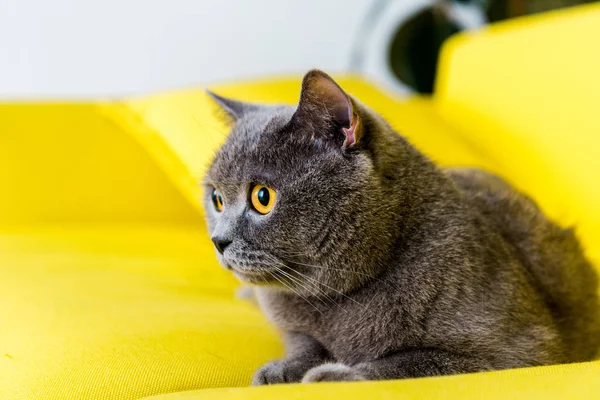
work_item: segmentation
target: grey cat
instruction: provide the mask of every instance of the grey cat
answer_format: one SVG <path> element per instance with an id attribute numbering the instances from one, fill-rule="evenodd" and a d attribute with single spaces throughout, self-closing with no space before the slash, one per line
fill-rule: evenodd
<path id="1" fill-rule="evenodd" d="M 257 371 L 252 381 L 255 385 L 276 383 L 389 379 L 441 375 L 593 360 L 600 342 L 597 274 L 585 258 L 572 230 L 559 228 L 542 214 L 533 201 L 494 175 L 475 169 L 441 169 L 394 131 L 381 117 L 342 90 L 327 74 L 314 69 L 303 78 L 299 106 L 269 106 L 244 103 L 211 94 L 232 121 L 232 131 L 216 155 L 206 176 L 205 215 L 220 263 L 242 280 L 253 285 L 262 310 L 282 332 L 287 350 L 286 358 L 268 363 Z"/>

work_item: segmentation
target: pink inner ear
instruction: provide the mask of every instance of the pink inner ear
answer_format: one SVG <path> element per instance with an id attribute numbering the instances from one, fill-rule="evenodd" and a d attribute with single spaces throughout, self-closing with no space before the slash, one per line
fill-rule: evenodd
<path id="1" fill-rule="evenodd" d="M 351 126 L 348 128 L 342 128 L 346 136 L 346 145 L 349 146 L 355 144 L 356 140 L 355 134 L 358 122 L 358 119 L 355 113 L 352 115 L 352 119 Z"/>

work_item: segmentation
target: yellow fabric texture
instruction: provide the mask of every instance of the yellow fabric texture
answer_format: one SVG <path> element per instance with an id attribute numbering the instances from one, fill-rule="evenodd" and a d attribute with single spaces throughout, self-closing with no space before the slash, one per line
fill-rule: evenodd
<path id="1" fill-rule="evenodd" d="M 600 398 L 600 362 L 438 378 L 399 381 L 222 389 L 211 388 L 247 386 L 255 368 L 283 353 L 278 335 L 254 306 L 234 297 L 235 280 L 218 266 L 203 224 L 198 183 L 214 150 L 225 139 L 226 127 L 215 118 L 215 109 L 202 90 L 194 89 L 114 102 L 93 102 L 77 104 L 0 104 L 0 396 L 0 400 L 61 399 L 125 400 L 157 395 L 154 400 L 232 398 L 422 398 L 501 399 Z M 398 99 L 355 77 L 340 78 L 342 86 L 384 115 L 392 124 L 428 155 L 443 165 L 474 165 L 498 172 L 535 198 L 550 215 L 564 226 L 576 222 L 586 250 L 597 262 L 600 251 L 598 196 L 594 173 L 599 170 L 595 153 L 600 143 L 600 120 L 594 112 L 600 101 L 600 56 L 588 44 L 600 35 L 600 7 L 594 6 L 504 24 L 485 31 L 456 38 L 444 51 L 437 95 L 433 98 Z M 216 87 L 218 93 L 246 100 L 294 103 L 299 95 L 299 77 Z"/>
<path id="2" fill-rule="evenodd" d="M 600 5 L 594 4 L 531 18 L 520 19 L 490 27 L 486 31 L 457 36 L 444 48 L 443 61 L 435 97 L 436 109 L 449 124 L 456 128 L 478 154 L 484 155 L 494 170 L 511 180 L 519 188 L 531 194 L 549 215 L 564 225 L 576 225 L 587 250 L 596 262 L 600 262 L 600 186 L 595 183 L 600 169 L 600 119 L 598 113 L 600 102 L 600 53 L 595 42 L 600 36 Z"/>

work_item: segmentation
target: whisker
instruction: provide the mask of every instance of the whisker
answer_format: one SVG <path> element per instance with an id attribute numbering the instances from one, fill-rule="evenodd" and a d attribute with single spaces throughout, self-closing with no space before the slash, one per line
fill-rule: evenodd
<path id="1" fill-rule="evenodd" d="M 380 278 L 369 274 L 342 268 L 329 267 L 307 264 L 281 258 L 284 263 L 288 263 L 300 265 L 308 267 L 333 271 L 347 272 L 352 273 L 357 275 L 361 275 L 382 283 L 383 284 L 396 290 L 400 288 L 392 282 L 380 279 Z M 316 286 L 321 293 L 326 294 L 324 290 L 317 285 L 322 285 L 330 289 L 360 306 L 368 310 L 368 306 L 350 297 L 336 289 L 309 276 L 293 268 L 288 268 L 290 272 L 294 272 L 302 277 L 306 278 L 305 283 L 310 284 L 314 287 Z M 281 263 L 275 256 L 269 254 L 268 256 L 274 263 L 285 266 L 287 265 Z M 343 309 L 337 302 L 329 296 L 326 296 L 330 299 L 339 307 Z M 281 272 L 281 268 L 277 270 Z"/>
<path id="2" fill-rule="evenodd" d="M 281 253 L 287 256 L 304 256 L 308 255 L 308 252 L 305 251 L 301 252 L 287 252 L 282 250 Z"/>
<path id="3" fill-rule="evenodd" d="M 283 261 L 288 263 L 295 264 L 315 268 L 333 271 L 337 271 L 346 272 L 367 277 L 383 283 L 396 289 L 398 289 L 398 286 L 391 283 L 392 282 L 387 282 L 381 279 L 376 276 L 361 272 L 355 271 L 349 269 L 330 267 L 315 265 L 298 262 L 294 260 L 281 258 Z"/>
<path id="4" fill-rule="evenodd" d="M 339 304 L 332 298 L 322 289 L 313 283 L 308 281 L 304 282 L 297 277 L 294 277 L 292 274 L 281 269 L 279 269 L 279 272 L 284 274 L 295 281 L 298 285 L 302 287 L 318 298 L 317 294 L 310 290 L 310 288 L 305 285 L 305 283 L 310 285 L 313 288 L 319 291 L 328 300 L 334 305 L 339 307 Z M 290 271 L 297 272 L 297 271 L 290 270 Z M 343 310 L 346 312 L 348 310 Z M 320 300 L 325 302 L 322 299 Z"/>
<path id="5" fill-rule="evenodd" d="M 304 282 L 300 281 L 298 277 L 295 277 L 289 273 L 280 268 L 277 272 L 288 278 L 292 282 L 309 292 L 313 296 L 317 297 L 317 294 L 312 291 L 310 287 L 305 286 Z M 309 283 L 311 282 L 307 282 L 305 283 Z M 283 265 L 280 266 L 284 267 Z"/>
<path id="6" fill-rule="evenodd" d="M 376 278 L 375 277 L 369 274 L 364 273 L 347 269 L 331 267 L 320 266 L 316 265 L 307 264 L 299 262 L 292 260 L 285 260 L 283 261 L 289 262 L 293 264 L 296 264 L 309 267 L 323 269 L 337 271 L 347 272 L 365 276 L 372 278 Z"/>
<path id="7" fill-rule="evenodd" d="M 324 315 L 322 311 L 311 302 L 292 288 L 293 287 L 289 286 L 282 280 L 277 277 L 276 274 L 269 271 L 269 273 L 271 276 L 282 284 L 304 300 L 309 304 L 318 312 L 322 315 Z"/>
<path id="8" fill-rule="evenodd" d="M 337 293 L 359 305 L 362 307 L 366 307 L 364 305 L 354 299 L 350 297 L 338 290 L 319 281 L 314 278 L 308 276 L 298 271 L 293 271 L 308 279 L 309 279 L 332 290 Z"/>
<path id="9" fill-rule="evenodd" d="M 327 293 L 317 286 L 310 282 L 302 282 L 299 278 L 294 276 L 282 269 L 287 267 L 283 264 L 273 256 L 267 254 L 267 258 L 269 259 L 278 266 L 277 272 L 285 275 L 303 289 L 307 290 L 311 294 L 316 297 L 324 303 L 323 299 L 320 299 L 318 295 L 312 290 L 304 284 L 309 284 L 323 294 L 335 304 L 337 305 L 337 303 L 327 295 Z"/>

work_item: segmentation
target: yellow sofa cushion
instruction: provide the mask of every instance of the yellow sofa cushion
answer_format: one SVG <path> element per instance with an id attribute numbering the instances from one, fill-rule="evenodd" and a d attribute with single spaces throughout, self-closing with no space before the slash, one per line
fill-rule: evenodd
<path id="1" fill-rule="evenodd" d="M 227 273 L 216 265 L 212 249 L 203 229 L 182 227 L 92 226 L 84 227 L 28 227 L 5 229 L 0 234 L 0 358 L 0 400 L 59 399 L 136 399 L 144 396 L 207 387 L 239 386 L 246 384 L 249 376 L 265 359 L 278 356 L 281 350 L 278 337 L 256 308 L 245 302 L 234 300 L 233 290 L 235 283 Z"/>
<path id="2" fill-rule="evenodd" d="M 599 368 L 598 362 L 572 365 L 567 368 L 563 367 L 530 368 L 526 369 L 444 377 L 376 382 L 342 383 L 325 383 L 309 385 L 289 385 L 267 386 L 255 388 L 227 388 L 185 392 L 151 397 L 143 400 L 251 400 L 274 399 L 299 400 L 304 399 L 364 399 L 445 400 L 449 399 L 464 400 L 506 400 L 521 399 L 525 400 L 572 399 L 590 400 L 597 399 L 600 392 L 597 381 Z"/>
<path id="3" fill-rule="evenodd" d="M 436 108 L 441 117 L 458 131 L 476 153 L 484 155 L 493 170 L 504 176 L 522 190 L 532 195 L 549 216 L 565 225 L 575 225 L 590 256 L 598 263 L 600 258 L 600 185 L 596 184 L 600 166 L 600 119 L 598 113 L 600 102 L 600 52 L 596 43 L 600 33 L 600 4 L 593 4 L 490 26 L 487 30 L 457 36 L 444 48 L 435 98 Z"/>

